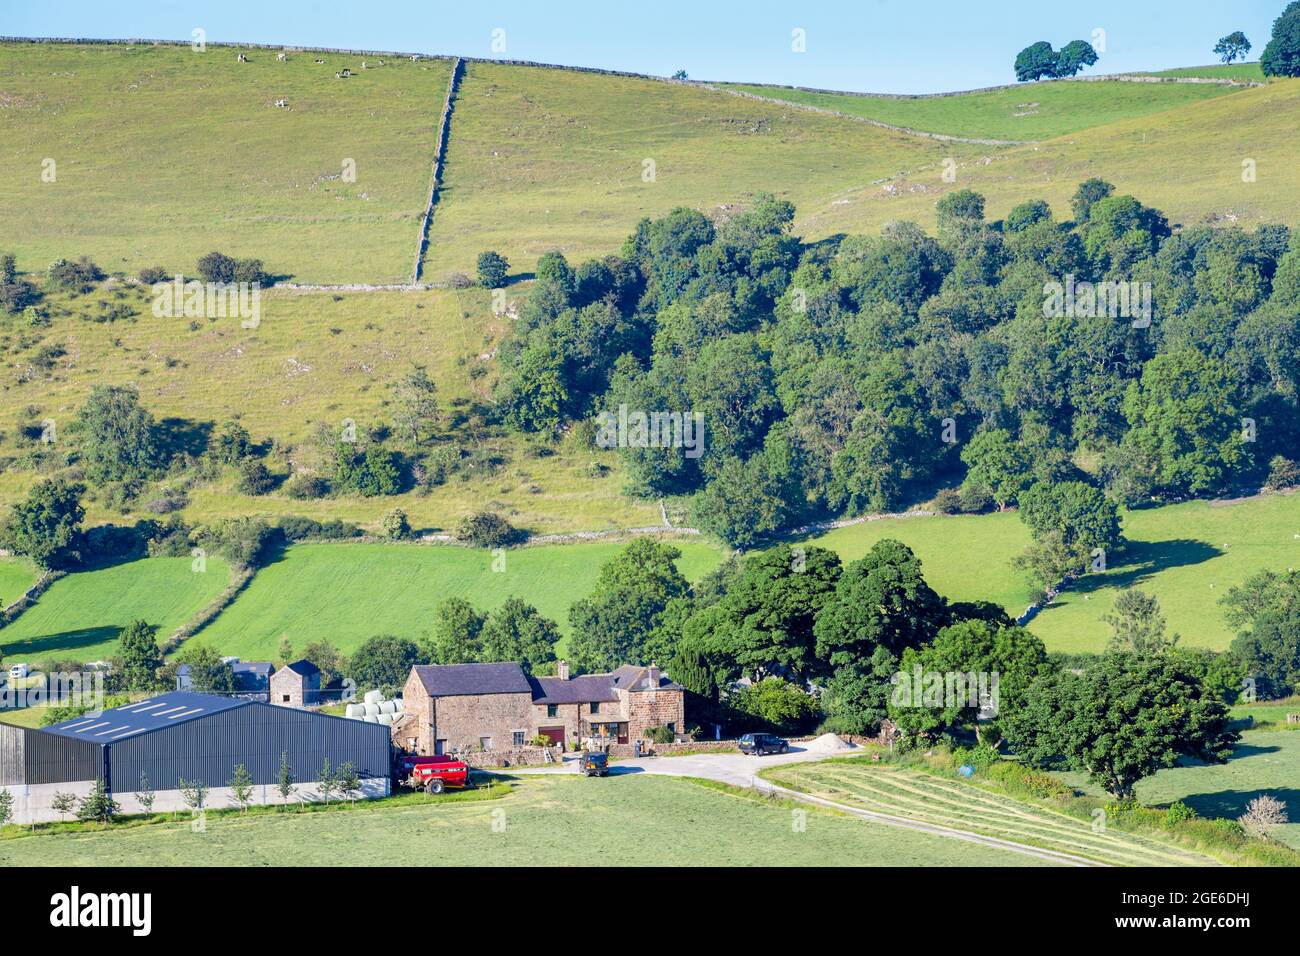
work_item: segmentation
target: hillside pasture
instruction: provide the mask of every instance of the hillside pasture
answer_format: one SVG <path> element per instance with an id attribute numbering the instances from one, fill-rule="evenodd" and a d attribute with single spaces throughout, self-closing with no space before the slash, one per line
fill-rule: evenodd
<path id="1" fill-rule="evenodd" d="M 542 457 L 523 438 L 461 427 L 478 406 L 488 403 L 498 370 L 492 356 L 510 321 L 493 313 L 485 289 L 335 294 L 274 291 L 262 294 L 259 327 L 245 330 L 238 319 L 155 318 L 150 290 L 138 285 L 106 284 L 86 296 L 48 295 L 49 326 L 36 328 L 0 323 L 0 359 L 9 375 L 3 391 L 7 405 L 37 421 L 50 417 L 64 436 L 95 383 L 132 384 L 138 389 L 142 403 L 159 422 L 171 419 L 199 437 L 211 436 L 227 418 L 237 418 L 258 443 L 275 442 L 302 472 L 325 467 L 311 440 L 321 424 L 339 433 L 350 418 L 362 436 L 371 425 L 392 421 L 394 395 L 391 384 L 419 364 L 436 383 L 443 424 L 435 439 L 474 459 L 474 465 L 428 491 L 375 499 L 339 497 L 302 501 L 289 498 L 282 487 L 257 498 L 237 492 L 233 468 L 215 481 L 200 481 L 191 488 L 183 515 L 194 523 L 232 515 L 305 515 L 375 526 L 387 510 L 401 506 L 417 529 L 451 529 L 465 514 L 492 507 L 518 525 L 540 533 L 647 526 L 660 522 L 656 504 L 622 496 L 618 454 L 565 441 Z M 10 468 L 0 473 L 0 507 L 16 502 L 37 479 L 30 469 Z M 88 502 L 88 520 L 95 524 L 138 517 L 157 489 L 142 493 L 135 511 L 124 514 L 93 499 Z M 0 456 L 18 457 L 42 446 L 22 438 L 12 419 L 0 431 Z M 283 475 L 289 462 L 283 458 L 269 463 Z"/>
<path id="2" fill-rule="evenodd" d="M 1287 804 L 1291 822 L 1275 831 L 1276 839 L 1300 850 L 1300 731 L 1258 730 L 1245 732 L 1226 764 L 1208 764 L 1193 760 L 1184 760 L 1176 767 L 1162 770 L 1138 782 L 1135 795 L 1142 804 L 1162 807 L 1181 800 L 1203 817 L 1236 819 L 1245 811 L 1250 800 L 1267 793 Z M 1057 773 L 1058 777 L 1079 791 L 1095 796 L 1103 796 L 1100 789 L 1080 773 Z"/>
<path id="3" fill-rule="evenodd" d="M 476 255 L 491 248 L 507 256 L 515 273 L 529 273 L 541 253 L 558 248 L 572 261 L 615 253 L 642 217 L 663 215 L 679 205 L 717 214 L 763 190 L 793 200 L 804 214 L 830 206 L 844 192 L 913 168 L 935 166 L 946 156 L 971 154 L 972 150 L 787 107 L 744 99 L 692 85 L 553 69 L 469 63 L 457 97 L 443 187 L 433 220 L 425 271 L 435 280 L 457 271 L 473 275 Z"/>
<path id="4" fill-rule="evenodd" d="M 208 556 L 205 573 L 194 573 L 190 558 L 156 558 L 137 560 L 68 575 L 55 582 L 32 607 L 0 631 L 0 650 L 7 661 L 37 663 L 50 660 L 93 661 L 115 654 L 119 630 L 140 618 L 160 628 L 159 637 L 165 637 L 217 597 L 229 583 L 229 568 L 222 560 Z"/>
<path id="5" fill-rule="evenodd" d="M 54 259 L 90 255 L 106 270 L 134 274 L 142 267 L 160 265 L 172 271 L 192 271 L 198 257 L 213 250 L 263 259 L 271 274 L 317 283 L 409 281 L 431 177 L 437 127 L 450 75 L 451 61 L 391 59 L 381 68 L 376 57 L 292 51 L 279 63 L 274 50 L 249 50 L 244 64 L 229 47 L 110 45 L 5 42 L 0 45 L 0 201 L 5 221 L 5 249 L 17 252 L 20 269 L 41 272 Z M 344 178 L 347 160 L 352 162 L 356 179 Z M 53 182 L 41 177 L 53 160 Z M 350 67 L 351 78 L 335 76 Z"/>
<path id="6" fill-rule="evenodd" d="M 429 634 L 435 609 L 445 598 L 462 597 L 481 609 L 491 609 L 515 595 L 532 604 L 568 632 L 568 606 L 589 594 L 601 566 L 625 547 L 625 543 L 607 542 L 529 547 L 504 551 L 503 571 L 491 552 L 457 547 L 368 544 L 307 544 L 289 548 L 279 560 L 262 569 L 235 602 L 193 640 L 245 659 L 274 658 L 280 639 L 287 637 L 299 651 L 310 641 L 327 638 L 347 654 L 372 635 L 387 633 L 418 640 Z M 720 562 L 721 551 L 704 542 L 675 539 L 671 543 L 684 553 L 677 565 L 689 579 L 697 579 Z"/>
<path id="7" fill-rule="evenodd" d="M 873 96 L 869 94 L 825 92 L 763 85 L 726 84 L 724 88 L 804 105 L 808 105 L 925 132 L 975 138 L 1020 141 L 1039 141 L 1128 118 L 1141 117 L 1233 92 L 1232 86 L 1159 83 L 1050 81 L 1041 83 L 937 96 Z"/>
<path id="8" fill-rule="evenodd" d="M 28 561 L 16 558 L 0 559 L 0 610 L 10 605 L 36 581 L 36 572 Z"/>

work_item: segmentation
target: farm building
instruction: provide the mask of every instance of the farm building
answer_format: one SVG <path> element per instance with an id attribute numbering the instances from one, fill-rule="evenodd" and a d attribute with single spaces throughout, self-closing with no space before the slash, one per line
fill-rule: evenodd
<path id="1" fill-rule="evenodd" d="M 280 706 L 298 708 L 319 704 L 321 700 L 321 677 L 319 669 L 305 658 L 287 664 L 269 678 L 270 703 Z"/>
<path id="2" fill-rule="evenodd" d="M 179 789 L 182 780 L 202 782 L 210 788 L 207 807 L 222 808 L 231 805 L 229 784 L 236 766 L 243 763 L 254 780 L 254 803 L 282 803 L 275 789 L 284 753 L 297 781 L 298 791 L 293 799 L 319 799 L 315 784 L 327 758 L 334 769 L 349 761 L 362 779 L 362 795 L 370 799 L 390 792 L 390 735 L 387 727 L 241 699 L 182 692 L 173 692 L 35 730 L 0 723 L 0 784 L 14 795 L 15 822 L 40 822 L 59 818 L 49 807 L 55 793 L 83 795 L 101 778 L 125 814 L 141 811 L 135 795 L 143 775 L 156 795 L 155 810 L 185 809 Z"/>
<path id="3" fill-rule="evenodd" d="M 394 743 L 406 750 L 422 754 L 471 750 L 502 751 L 520 747 L 538 736 L 560 746 L 585 741 L 627 743 L 653 727 L 666 727 L 675 733 L 684 729 L 684 690 L 655 667 L 624 666 L 611 673 L 570 677 L 567 664 L 560 661 L 558 677 L 531 677 L 516 663 L 430 665 L 413 667 L 403 692 L 405 716 L 393 724 Z"/>
<path id="4" fill-rule="evenodd" d="M 269 690 L 270 679 L 275 667 L 269 662 L 243 662 L 236 658 L 230 658 L 225 661 L 230 664 L 235 683 L 235 693 L 266 696 Z M 193 684 L 190 665 L 182 664 L 176 670 L 176 691 L 193 690 Z"/>

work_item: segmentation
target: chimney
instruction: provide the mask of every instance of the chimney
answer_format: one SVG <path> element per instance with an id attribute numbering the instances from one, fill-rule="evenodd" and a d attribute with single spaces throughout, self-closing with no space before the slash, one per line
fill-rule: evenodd
<path id="1" fill-rule="evenodd" d="M 561 660 L 557 662 L 557 676 L 562 680 L 569 680 L 570 674 L 567 660 Z"/>
<path id="2" fill-rule="evenodd" d="M 660 671 L 656 664 L 653 660 L 647 670 L 647 674 L 646 678 L 647 684 L 650 689 L 658 689 L 660 682 Z"/>

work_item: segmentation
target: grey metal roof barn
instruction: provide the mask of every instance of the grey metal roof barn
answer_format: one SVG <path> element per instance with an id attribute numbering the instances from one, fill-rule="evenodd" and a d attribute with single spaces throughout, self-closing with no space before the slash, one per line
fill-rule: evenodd
<path id="1" fill-rule="evenodd" d="M 33 731 L 0 723 L 0 786 L 104 779 L 110 790 L 132 791 L 143 773 L 158 791 L 177 789 L 182 779 L 223 787 L 232 777 L 236 766 L 243 763 L 257 785 L 276 782 L 283 753 L 298 779 L 315 779 L 327 758 L 334 767 L 351 762 L 362 778 L 386 778 L 390 772 L 390 739 L 388 727 L 247 700 L 176 691 Z"/>

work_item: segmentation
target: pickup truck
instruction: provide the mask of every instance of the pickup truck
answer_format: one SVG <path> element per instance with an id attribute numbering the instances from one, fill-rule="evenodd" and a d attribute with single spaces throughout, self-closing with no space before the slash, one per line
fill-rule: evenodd
<path id="1" fill-rule="evenodd" d="M 431 794 L 441 793 L 447 788 L 465 788 L 469 786 L 470 767 L 464 761 L 445 755 L 424 756 L 404 754 L 398 758 L 395 776 L 397 784 L 413 789 L 422 789 Z"/>

